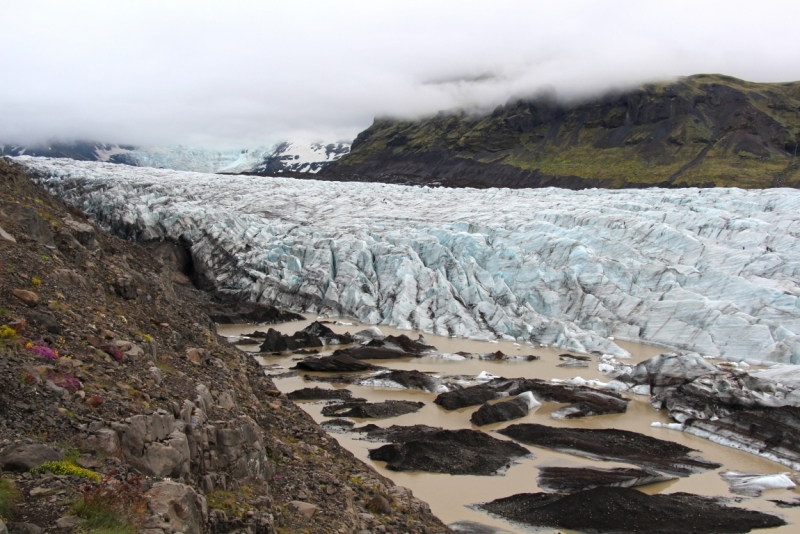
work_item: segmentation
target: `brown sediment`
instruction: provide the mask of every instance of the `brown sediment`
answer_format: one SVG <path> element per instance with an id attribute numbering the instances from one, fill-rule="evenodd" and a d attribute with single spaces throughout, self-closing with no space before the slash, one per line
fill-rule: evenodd
<path id="1" fill-rule="evenodd" d="M 330 435 L 355 455 L 398 484 L 412 489 L 415 495 L 429 503 L 433 512 L 445 522 L 471 521 L 516 534 L 528 533 L 528 529 L 466 506 L 515 494 L 542 491 L 536 481 L 539 468 L 553 466 L 577 468 L 632 468 L 630 464 L 613 461 L 599 461 L 541 448 L 529 448 L 536 458 L 521 458 L 500 477 L 391 471 L 382 461 L 369 460 L 369 450 L 375 448 L 375 442 L 363 440 L 364 434 L 350 433 Z M 650 426 L 651 422 L 670 423 L 665 410 L 655 411 L 646 397 L 626 395 L 630 400 L 626 413 L 568 420 L 551 419 L 550 414 L 565 405 L 556 403 L 547 403 L 514 422 L 542 424 L 562 428 L 612 428 L 633 431 L 695 449 L 699 456 L 723 464 L 724 468 L 693 474 L 689 477 L 637 487 L 644 493 L 685 492 L 708 496 L 730 496 L 728 485 L 720 478 L 718 471 L 727 469 L 763 473 L 779 473 L 787 471 L 786 467 L 744 452 L 725 447 L 686 433 Z M 518 347 L 511 342 L 488 343 L 456 338 L 445 338 L 426 333 L 427 341 L 444 353 L 454 354 L 460 351 L 479 354 L 500 350 L 508 354 L 534 353 L 542 357 L 538 362 L 466 360 L 450 361 L 429 356 L 379 362 L 392 369 L 415 370 L 434 376 L 459 375 L 476 375 L 482 371 L 509 378 L 568 379 L 578 375 L 586 379 L 609 380 L 597 371 L 596 362 L 583 369 L 557 368 L 563 349 Z M 425 406 L 418 412 L 377 423 L 381 426 L 410 426 L 422 424 L 448 429 L 478 429 L 469 421 L 477 406 L 448 411 L 432 402 L 438 395 L 424 391 L 348 385 L 353 394 L 374 403 L 389 400 L 408 400 L 426 402 Z M 774 490 L 738 505 L 766 512 L 780 514 L 791 524 L 769 530 L 770 534 L 791 534 L 800 522 L 800 508 L 778 508 L 772 500 L 792 502 L 800 493 L 787 490 Z M 618 344 L 634 356 L 627 362 L 633 365 L 667 350 L 618 340 Z M 300 375 L 275 381 L 282 391 L 288 392 L 309 386 L 308 379 L 317 373 L 301 371 Z M 300 406 L 321 424 L 330 419 L 321 415 L 322 404 L 304 403 Z M 316 320 L 312 314 L 306 321 L 272 326 L 284 333 L 292 333 Z M 227 335 L 246 333 L 256 328 L 250 325 L 220 326 L 220 333 Z M 493 431 L 511 426 L 510 422 L 490 424 L 480 429 L 499 439 L 509 439 Z M 288 356 L 266 359 L 268 363 L 289 367 L 295 364 Z M 364 325 L 330 326 L 337 333 L 353 332 L 363 329 Z M 417 332 L 402 331 L 381 325 L 383 334 L 418 336 Z M 577 531 L 545 528 L 541 532 L 570 534 Z M 326 347 L 320 352 L 324 355 L 339 347 Z M 357 427 L 370 420 L 351 420 Z"/>

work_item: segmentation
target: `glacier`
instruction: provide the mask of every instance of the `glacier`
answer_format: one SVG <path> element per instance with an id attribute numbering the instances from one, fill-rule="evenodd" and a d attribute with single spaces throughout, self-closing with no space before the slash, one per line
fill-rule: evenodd
<path id="1" fill-rule="evenodd" d="M 13 159 L 37 182 L 85 212 L 99 224 L 125 239 L 170 240 L 189 244 L 196 270 L 218 292 L 307 312 L 355 317 L 362 322 L 477 339 L 504 339 L 622 357 L 629 354 L 613 340 L 631 340 L 733 361 L 800 363 L 800 239 L 800 191 L 790 189 L 746 190 L 728 188 L 664 190 L 453 189 L 244 176 L 225 176 L 22 156 Z"/>

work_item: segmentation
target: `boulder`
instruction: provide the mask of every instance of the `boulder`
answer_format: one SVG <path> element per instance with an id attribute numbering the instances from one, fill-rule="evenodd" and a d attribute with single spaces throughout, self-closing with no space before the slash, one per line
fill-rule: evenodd
<path id="1" fill-rule="evenodd" d="M 85 522 L 85 520 L 79 517 L 72 515 L 68 515 L 60 518 L 56 520 L 56 526 L 61 529 L 72 529 Z"/>
<path id="2" fill-rule="evenodd" d="M 317 506 L 313 504 L 301 501 L 295 501 L 297 500 L 288 502 L 288 505 L 294 509 L 298 512 L 307 517 L 311 518 L 317 510 Z"/>
<path id="3" fill-rule="evenodd" d="M 541 405 L 531 392 L 525 392 L 512 399 L 494 404 L 485 404 L 471 415 L 470 419 L 473 424 L 480 426 L 511 420 L 523 417 L 528 414 L 530 410 Z"/>
<path id="4" fill-rule="evenodd" d="M 12 522 L 7 524 L 9 534 L 44 534 L 44 529 L 32 523 L 22 522 Z"/>
<path id="5" fill-rule="evenodd" d="M 61 326 L 54 316 L 48 313 L 34 311 L 30 311 L 28 316 L 32 322 L 41 326 L 49 333 L 57 335 L 61 333 Z"/>
<path id="6" fill-rule="evenodd" d="M 54 245 L 53 235 L 50 229 L 49 223 L 38 213 L 36 209 L 22 205 L 16 202 L 5 202 L 0 213 L 3 218 L 14 222 L 25 228 L 28 237 L 45 245 Z"/>
<path id="7" fill-rule="evenodd" d="M 95 237 L 95 228 L 89 224 L 76 221 L 72 219 L 64 219 L 64 226 L 69 229 L 72 234 L 80 244 L 89 248 L 96 248 L 97 244 Z"/>
<path id="8" fill-rule="evenodd" d="M 34 443 L 32 444 L 17 444 L 8 446 L 0 452 L 0 470 L 7 471 L 29 471 L 49 461 L 57 461 L 62 459 L 62 455 L 57 451 L 43 444 Z"/>
<path id="9" fill-rule="evenodd" d="M 107 455 L 114 455 L 120 450 L 120 441 L 117 432 L 109 428 L 101 428 L 97 430 L 82 443 L 82 448 L 89 450 L 100 452 Z"/>
<path id="10" fill-rule="evenodd" d="M 206 498 L 199 494 L 191 486 L 171 481 L 156 482 L 146 494 L 151 517 L 145 524 L 145 528 L 169 528 L 171 532 L 182 532 L 186 534 L 199 534 L 203 532 L 203 527 L 208 517 L 208 510 Z"/>
<path id="11" fill-rule="evenodd" d="M 38 304 L 39 300 L 38 295 L 30 291 L 25 290 L 21 289 L 12 289 L 11 294 L 19 300 L 26 305 L 30 307 L 34 307 Z"/>
<path id="12" fill-rule="evenodd" d="M 12 243 L 16 243 L 17 242 L 15 238 L 1 227 L 0 228 L 0 238 L 1 238 Z"/>

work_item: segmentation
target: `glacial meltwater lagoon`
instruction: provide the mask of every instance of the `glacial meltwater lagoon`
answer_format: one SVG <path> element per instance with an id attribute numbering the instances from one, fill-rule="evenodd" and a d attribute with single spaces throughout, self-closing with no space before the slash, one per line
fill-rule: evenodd
<path id="1" fill-rule="evenodd" d="M 800 508 L 779 508 L 771 500 L 792 501 L 800 496 L 800 491 L 783 489 L 764 491 L 760 497 L 746 497 L 731 493 L 720 473 L 728 470 L 764 474 L 788 473 L 786 466 L 679 431 L 650 426 L 652 422 L 671 423 L 664 410 L 656 411 L 648 402 L 649 396 L 624 394 L 632 400 L 624 414 L 592 416 L 576 419 L 554 419 L 549 415 L 564 404 L 545 402 L 520 419 L 478 427 L 469 421 L 477 406 L 449 411 L 432 402 L 438 394 L 418 390 L 333 384 L 307 380 L 305 376 L 326 374 L 299 371 L 297 375 L 274 379 L 275 383 L 285 394 L 305 387 L 346 388 L 367 401 L 406 400 L 426 403 L 418 412 L 385 419 L 352 419 L 358 425 L 372 423 L 381 427 L 422 424 L 449 429 L 479 429 L 498 439 L 510 439 L 495 432 L 512 424 L 531 423 L 560 427 L 627 430 L 678 443 L 697 450 L 696 456 L 722 464 L 720 468 L 669 481 L 641 486 L 636 489 L 649 494 L 683 492 L 727 498 L 727 504 L 765 512 L 783 517 L 789 524 L 783 527 L 755 532 L 795 533 L 800 523 Z M 368 451 L 383 444 L 359 439 L 360 434 L 336 433 L 330 436 L 368 465 L 397 484 L 410 488 L 416 496 L 429 503 L 433 512 L 447 524 L 462 521 L 472 521 L 496 528 L 500 532 L 571 532 L 564 529 L 537 529 L 509 522 L 468 506 L 516 494 L 544 491 L 537 486 L 538 467 L 549 466 L 611 468 L 633 466 L 625 463 L 595 460 L 527 445 L 533 456 L 514 463 L 503 475 L 489 476 L 457 475 L 391 471 L 385 468 L 386 463 L 368 459 Z M 507 360 L 491 361 L 474 359 L 452 360 L 433 355 L 399 360 L 375 360 L 370 362 L 390 369 L 411 370 L 434 373 L 438 376 L 491 374 L 508 378 L 569 379 L 579 376 L 587 380 L 610 381 L 598 369 L 599 358 L 593 355 L 586 368 L 557 367 L 562 349 L 522 347 L 510 341 L 486 342 L 424 334 L 426 341 L 438 349 L 438 354 L 503 352 L 508 355 L 530 354 L 540 356 L 536 361 Z M 284 334 L 293 334 L 317 320 L 316 316 L 305 314 L 307 320 L 273 325 L 219 325 L 218 334 L 233 337 L 273 328 Z M 257 354 L 268 375 L 286 374 L 305 355 L 295 354 L 276 356 Z M 632 355 L 631 365 L 667 351 L 658 347 L 615 341 Z M 370 326 L 347 318 L 321 318 L 336 333 L 355 333 Z M 329 400 L 297 403 L 319 423 L 332 419 L 320 413 Z M 414 340 L 422 333 L 379 326 L 384 335 L 406 335 Z M 319 356 L 330 354 L 340 346 L 325 346 L 320 351 Z M 258 345 L 249 345 L 246 350 L 257 350 Z"/>

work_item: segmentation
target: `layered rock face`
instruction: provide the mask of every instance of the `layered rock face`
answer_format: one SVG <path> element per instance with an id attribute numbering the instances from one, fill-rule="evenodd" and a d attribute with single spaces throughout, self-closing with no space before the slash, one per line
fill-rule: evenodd
<path id="1" fill-rule="evenodd" d="M 499 338 L 554 345 L 578 352 L 596 351 L 623 357 L 628 354 L 607 336 L 646 342 L 734 360 L 800 362 L 800 289 L 799 192 L 792 190 L 743 191 L 739 189 L 611 191 L 437 189 L 255 177 L 226 177 L 83 162 L 24 158 L 17 159 L 41 184 L 82 209 L 118 235 L 142 241 L 169 240 L 187 247 L 197 283 L 226 295 L 308 311 L 353 316 L 361 321 L 474 338 Z"/>

